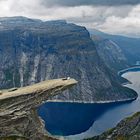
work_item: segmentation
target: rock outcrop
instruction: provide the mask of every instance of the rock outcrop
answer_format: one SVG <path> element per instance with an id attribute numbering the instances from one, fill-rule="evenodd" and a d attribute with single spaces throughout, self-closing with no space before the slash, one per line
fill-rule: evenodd
<path id="1" fill-rule="evenodd" d="M 3 90 L 1 91 L 0 100 L 0 139 L 9 138 L 14 136 L 18 138 L 19 136 L 21 139 L 40 140 L 50 140 L 44 127 L 43 121 L 38 117 L 37 112 L 37 107 L 39 106 L 51 98 L 51 97 L 56 95 L 62 93 L 62 91 L 69 88 L 77 83 L 77 81 L 73 79 L 65 80 L 67 79 L 54 79 L 56 80 L 51 80 L 42 82 L 34 85 L 16 89 L 17 88 L 15 88 L 8 90 Z"/>
<path id="2" fill-rule="evenodd" d="M 39 20 L 30 19 L 23 17 L 13 17 L 9 18 L 0 18 L 0 66 L 0 88 L 20 87 L 29 85 L 45 80 L 68 76 L 76 78 L 79 82 L 78 86 L 76 86 L 73 90 L 65 91 L 64 94 L 55 97 L 55 99 L 67 100 L 76 101 L 85 101 L 89 102 L 98 101 L 107 101 L 116 100 L 129 99 L 137 97 L 137 94 L 133 91 L 129 89 L 122 87 L 112 72 L 106 67 L 104 63 L 100 58 L 96 49 L 95 44 L 90 37 L 89 33 L 85 27 L 78 26 L 74 24 L 68 23 L 62 20 L 58 21 L 43 22 Z"/>
<path id="3" fill-rule="evenodd" d="M 99 136 L 98 136 L 95 137 L 87 140 L 139 140 L 140 138 L 140 112 L 139 112 L 135 114 L 134 115 L 123 120 L 114 128 L 106 132 Z"/>

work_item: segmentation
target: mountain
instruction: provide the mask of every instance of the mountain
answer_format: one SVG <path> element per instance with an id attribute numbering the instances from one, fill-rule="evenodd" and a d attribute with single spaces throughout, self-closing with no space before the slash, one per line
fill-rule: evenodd
<path id="1" fill-rule="evenodd" d="M 96 45 L 96 48 L 100 57 L 104 62 L 107 66 L 107 67 L 111 68 L 112 71 L 115 72 L 115 69 L 119 70 L 123 68 L 124 67 L 128 67 L 136 65 L 139 65 L 140 55 L 140 39 L 138 38 L 131 38 L 122 36 L 112 35 L 107 34 L 99 31 L 97 30 L 91 30 L 92 29 L 89 30 L 92 38 Z M 123 120 L 114 128 L 109 130 L 98 136 L 96 136 L 87 140 L 139 140 L 140 138 L 140 112 L 138 112 L 132 116 L 127 118 Z"/>
<path id="2" fill-rule="evenodd" d="M 26 18 L 27 17 L 12 17 L 8 18 L 0 18 L 0 66 L 0 88 L 20 87 L 33 84 L 41 81 L 63 77 L 69 76 L 74 78 L 80 82 L 73 90 L 68 90 L 60 96 L 56 96 L 55 99 L 67 100 L 78 101 L 106 101 L 131 99 L 137 97 L 136 93 L 130 89 L 121 86 L 118 80 L 115 75 L 109 69 L 104 63 L 98 54 L 96 50 L 96 44 L 90 37 L 89 33 L 85 27 L 78 26 L 74 24 L 70 24 L 63 20 L 53 21 L 44 22 L 39 20 Z"/>
<path id="3" fill-rule="evenodd" d="M 134 38 L 122 36 L 117 35 L 113 35 L 105 33 L 102 32 L 95 29 L 89 29 L 89 31 L 94 41 L 94 38 L 96 41 L 96 38 L 102 38 L 102 40 L 106 40 L 104 41 L 110 40 L 119 48 L 121 52 L 118 54 L 125 55 L 123 56 L 127 59 L 127 63 L 126 61 L 125 63 L 130 66 L 135 65 L 137 61 L 140 61 L 140 38 Z"/>
<path id="4" fill-rule="evenodd" d="M 100 57 L 104 63 L 108 68 L 116 73 L 120 70 L 121 70 L 125 68 L 129 67 L 129 64 L 126 57 L 125 56 L 122 50 L 115 42 L 110 39 L 105 38 L 98 36 L 93 35 L 92 38 L 96 45 L 96 48 L 98 53 Z"/>
<path id="5" fill-rule="evenodd" d="M 123 120 L 114 128 L 106 132 L 99 136 L 98 136 L 95 137 L 87 140 L 139 140 L 140 138 L 140 112 L 139 112 L 135 114 L 134 115 Z"/>

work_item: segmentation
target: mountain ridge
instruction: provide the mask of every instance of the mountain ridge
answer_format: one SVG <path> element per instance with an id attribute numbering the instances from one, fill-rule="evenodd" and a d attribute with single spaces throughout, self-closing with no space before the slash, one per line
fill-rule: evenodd
<path id="1" fill-rule="evenodd" d="M 91 35 L 93 38 L 94 40 L 94 37 L 96 41 L 96 35 L 98 38 L 102 38 L 102 40 L 106 40 L 107 39 L 111 40 L 116 44 L 118 45 L 122 52 L 125 57 L 126 57 L 128 65 L 131 66 L 136 64 L 137 63 L 135 62 L 140 60 L 140 55 L 139 57 L 140 51 L 140 44 L 139 46 L 140 42 L 140 38 L 135 38 L 129 37 L 118 35 L 113 35 L 102 32 L 97 30 L 91 29 L 89 29 L 89 31 Z"/>
<path id="2" fill-rule="evenodd" d="M 125 99 L 137 97 L 137 94 L 133 91 L 129 89 L 122 87 L 119 82 L 115 76 L 106 66 L 100 58 L 96 49 L 95 42 L 91 41 L 90 35 L 86 28 L 70 23 L 66 23 L 65 21 L 39 22 L 35 20 L 33 24 L 29 22 L 22 22 L 23 18 L 19 18 L 17 23 L 9 23 L 10 21 L 3 25 L 0 25 L 0 58 L 1 60 L 0 65 L 2 66 L 0 69 L 1 78 L 0 79 L 0 88 L 8 88 L 16 86 L 25 86 L 39 82 L 45 80 L 68 76 L 73 77 L 79 81 L 79 85 L 72 90 L 66 92 L 60 96 L 54 98 L 54 99 L 76 101 L 84 101 L 88 102 L 95 101 L 105 101 Z M 26 20 L 30 20 L 25 18 Z M 113 80 L 116 79 L 116 81 Z"/>

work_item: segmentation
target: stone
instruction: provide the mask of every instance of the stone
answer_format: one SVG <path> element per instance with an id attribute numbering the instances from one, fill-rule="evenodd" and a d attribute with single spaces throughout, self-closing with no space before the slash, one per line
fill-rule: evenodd
<path id="1" fill-rule="evenodd" d="M 9 92 L 8 91 L 10 90 L 4 90 L 3 94 L 1 95 L 0 96 L 0 138 L 4 137 L 15 136 L 24 137 L 28 139 L 35 140 L 46 140 L 48 136 L 44 126 L 44 122 L 38 116 L 37 112 L 37 108 L 42 104 L 54 96 L 62 93 L 62 91 L 69 88 L 77 83 L 77 81 L 73 79 L 65 80 L 65 81 L 61 79 L 53 79 L 55 80 L 44 81 L 30 86 L 18 88 L 19 89 Z"/>

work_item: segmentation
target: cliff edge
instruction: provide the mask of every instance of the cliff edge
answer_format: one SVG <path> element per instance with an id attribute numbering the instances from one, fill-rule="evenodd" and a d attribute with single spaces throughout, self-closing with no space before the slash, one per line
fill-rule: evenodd
<path id="1" fill-rule="evenodd" d="M 50 80 L 38 83 L 30 86 L 19 88 L 18 89 L 14 88 L 7 90 L 2 90 L 0 94 L 0 139 L 2 139 L 5 137 L 11 137 L 16 136 L 22 137 L 26 139 L 39 140 L 43 140 L 48 138 L 47 136 L 47 132 L 45 131 L 43 121 L 38 117 L 37 112 L 37 107 L 39 106 L 51 98 L 51 97 L 61 93 L 64 90 L 76 84 L 77 82 L 76 80 L 72 79 L 66 80 L 68 79 L 53 79 L 55 80 Z"/>

